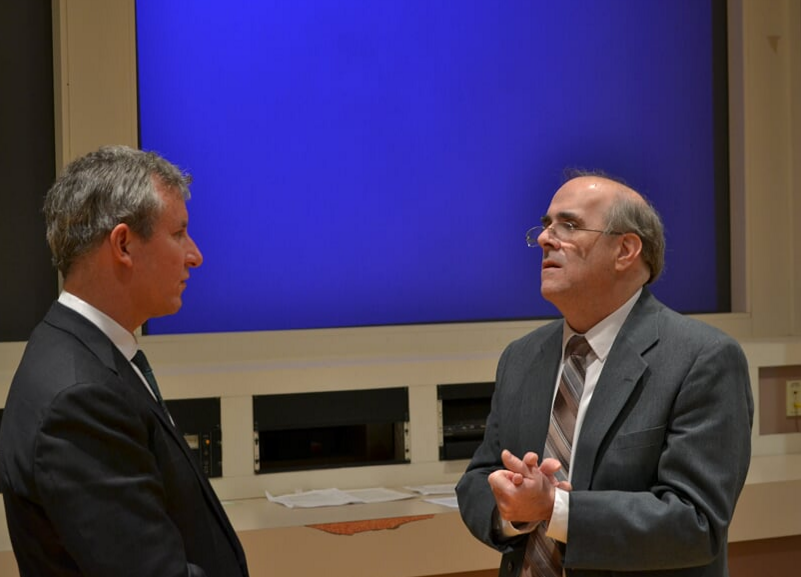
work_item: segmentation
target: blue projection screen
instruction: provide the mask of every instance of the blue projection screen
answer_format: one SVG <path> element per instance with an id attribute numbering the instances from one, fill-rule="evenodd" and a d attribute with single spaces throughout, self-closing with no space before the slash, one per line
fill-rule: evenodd
<path id="1" fill-rule="evenodd" d="M 523 234 L 541 218 L 567 167 L 599 169 L 622 178 L 653 200 L 665 220 L 669 245 L 665 274 L 652 290 L 680 312 L 722 312 L 729 308 L 725 30 L 725 1 L 647 0 L 566 1 L 298 0 L 287 2 L 136 0 L 141 148 L 161 153 L 193 175 L 189 230 L 204 254 L 205 264 L 192 272 L 180 314 L 149 321 L 149 334 L 293 329 L 544 318 L 558 314 L 539 294 L 540 250 L 527 248 Z"/>

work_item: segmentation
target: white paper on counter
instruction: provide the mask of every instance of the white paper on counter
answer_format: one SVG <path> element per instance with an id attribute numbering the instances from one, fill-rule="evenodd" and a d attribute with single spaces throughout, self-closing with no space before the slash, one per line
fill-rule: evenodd
<path id="1" fill-rule="evenodd" d="M 383 488 L 373 488 L 344 491 L 334 488 L 293 493 L 281 496 L 274 496 L 265 490 L 265 495 L 269 501 L 283 505 L 290 508 L 308 508 L 332 506 L 338 506 L 357 503 L 372 503 L 393 501 L 411 498 L 415 495 Z"/>
<path id="2" fill-rule="evenodd" d="M 455 494 L 455 485 L 453 482 L 448 484 L 432 484 L 428 485 L 403 487 L 406 489 L 413 491 L 422 495 Z"/>
<path id="3" fill-rule="evenodd" d="M 445 506 L 451 508 L 458 508 L 457 498 L 458 497 L 455 496 L 451 497 L 436 498 L 428 499 L 424 499 L 424 501 L 430 503 Z"/>

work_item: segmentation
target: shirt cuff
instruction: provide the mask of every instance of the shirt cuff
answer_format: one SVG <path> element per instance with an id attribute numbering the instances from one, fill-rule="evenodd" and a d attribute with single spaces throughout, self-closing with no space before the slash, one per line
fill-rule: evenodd
<path id="1" fill-rule="evenodd" d="M 561 489 L 557 488 L 555 494 L 554 506 L 551 518 L 547 528 L 546 535 L 555 540 L 563 543 L 567 543 L 568 531 L 569 503 L 569 493 Z"/>
<path id="2" fill-rule="evenodd" d="M 531 533 L 536 528 L 539 523 L 537 522 L 525 523 L 513 523 L 503 519 L 498 515 L 497 510 L 493 514 L 494 517 L 493 522 L 496 533 L 503 538 L 512 538 L 524 534 Z"/>

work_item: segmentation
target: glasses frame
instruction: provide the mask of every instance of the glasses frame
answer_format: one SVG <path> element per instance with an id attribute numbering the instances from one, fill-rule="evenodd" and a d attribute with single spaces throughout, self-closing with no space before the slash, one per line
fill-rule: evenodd
<path id="1" fill-rule="evenodd" d="M 567 240 L 576 232 L 593 232 L 613 236 L 626 234 L 619 231 L 614 231 L 594 229 L 579 227 L 569 222 L 563 222 L 554 222 L 548 225 L 539 225 L 532 227 L 526 231 L 526 242 L 529 247 L 539 247 L 538 239 L 541 234 L 547 231 L 561 242 Z"/>

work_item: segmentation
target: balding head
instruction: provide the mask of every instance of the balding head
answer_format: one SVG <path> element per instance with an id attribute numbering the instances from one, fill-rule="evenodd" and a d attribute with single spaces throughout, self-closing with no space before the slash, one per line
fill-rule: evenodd
<path id="1" fill-rule="evenodd" d="M 544 297 L 556 305 L 575 330 L 586 330 L 618 308 L 640 288 L 657 277 L 662 268 L 664 245 L 661 222 L 655 211 L 641 195 L 626 185 L 603 175 L 583 174 L 570 179 L 555 194 L 542 223 L 547 229 L 536 239 L 543 250 L 541 291 Z"/>
<path id="2" fill-rule="evenodd" d="M 565 184 L 572 180 L 587 185 L 589 190 L 605 191 L 611 194 L 606 212 L 606 231 L 634 232 L 643 241 L 642 257 L 649 270 L 649 278 L 645 284 L 651 284 L 657 280 L 664 268 L 665 236 L 663 223 L 657 211 L 646 198 L 621 180 L 598 170 L 589 170 L 570 168 L 565 171 Z"/>

